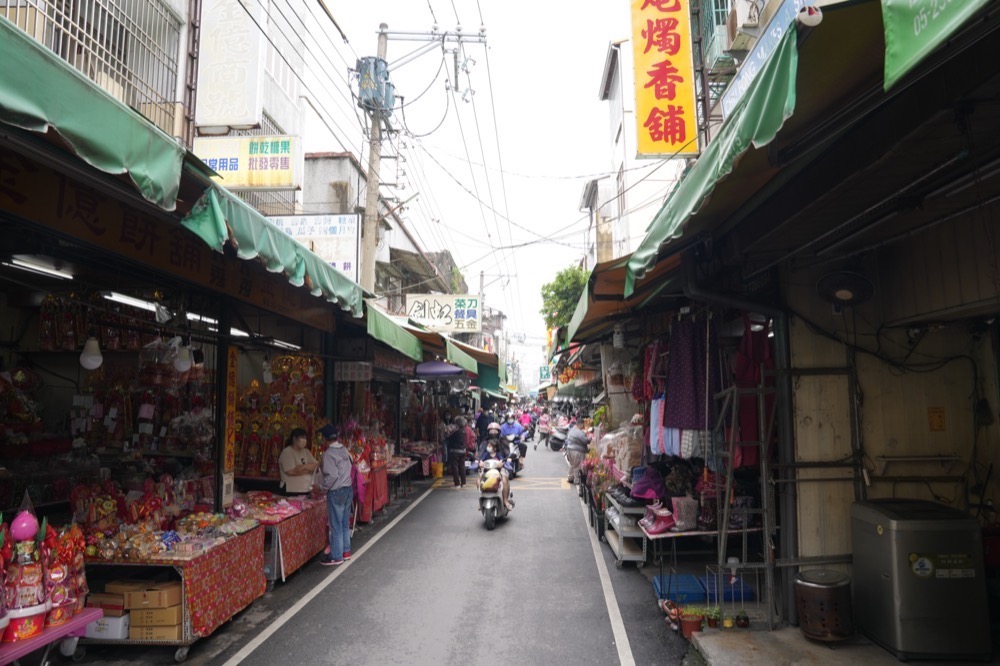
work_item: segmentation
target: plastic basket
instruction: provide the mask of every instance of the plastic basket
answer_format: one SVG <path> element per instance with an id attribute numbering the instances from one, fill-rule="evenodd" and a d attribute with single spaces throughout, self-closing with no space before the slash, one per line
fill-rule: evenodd
<path id="1" fill-rule="evenodd" d="M 440 462 L 432 462 L 430 466 L 431 466 L 431 475 L 433 479 L 442 478 L 443 474 L 444 464 Z"/>

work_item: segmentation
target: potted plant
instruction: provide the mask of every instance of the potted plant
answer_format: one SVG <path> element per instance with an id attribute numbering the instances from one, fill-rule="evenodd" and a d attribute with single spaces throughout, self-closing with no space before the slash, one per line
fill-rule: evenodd
<path id="1" fill-rule="evenodd" d="M 684 637 L 690 640 L 695 632 L 701 631 L 706 611 L 705 608 L 697 606 L 688 606 L 681 609 L 681 627 Z"/>
<path id="2" fill-rule="evenodd" d="M 709 628 L 718 628 L 721 616 L 721 609 L 717 606 L 706 607 L 705 619 Z"/>
<path id="3" fill-rule="evenodd" d="M 734 617 L 734 622 L 737 627 L 742 628 L 748 628 L 750 624 L 750 620 L 748 616 L 745 611 L 741 609 L 736 614 Z"/>

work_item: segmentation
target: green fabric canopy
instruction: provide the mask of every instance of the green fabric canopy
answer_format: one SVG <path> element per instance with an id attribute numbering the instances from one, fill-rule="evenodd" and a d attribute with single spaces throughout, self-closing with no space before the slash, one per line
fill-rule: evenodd
<path id="1" fill-rule="evenodd" d="M 136 112 L 129 108 L 5 18 L 0 18 L 0 122 L 29 131 L 43 133 L 53 130 L 86 163 L 103 172 L 114 175 L 127 174 L 144 198 L 165 210 L 174 211 L 186 151 L 183 146 Z"/>
<path id="2" fill-rule="evenodd" d="M 886 45 L 884 71 L 884 89 L 888 90 L 932 52 L 945 42 L 976 13 L 993 0 L 961 0 L 957 2 L 942 0 L 932 3 L 916 3 L 911 0 L 882 0 L 882 11 Z"/>
<path id="3" fill-rule="evenodd" d="M 272 224 L 260 213 L 227 190 L 213 184 L 182 221 L 183 225 L 198 236 L 213 249 L 220 252 L 227 241 L 231 239 L 241 259 L 261 258 L 269 272 L 283 272 L 294 286 L 308 285 L 313 296 L 321 296 L 359 318 L 363 316 L 363 291 L 359 285 Z"/>
<path id="4" fill-rule="evenodd" d="M 682 227 L 695 215 L 714 189 L 716 184 L 730 173 L 739 157 L 751 147 L 761 148 L 770 142 L 794 111 L 796 99 L 795 81 L 798 61 L 797 30 L 792 26 L 787 28 L 783 37 L 747 92 L 693 167 L 648 226 L 646 235 L 628 262 L 624 295 L 630 297 L 637 281 L 656 263 L 658 254 L 662 246 L 682 236 Z"/>
<path id="5" fill-rule="evenodd" d="M 590 304 L 590 287 L 588 282 L 584 287 L 573 315 L 567 327 L 566 340 L 569 342 L 573 341 L 574 337 L 587 315 Z"/>
<path id="6" fill-rule="evenodd" d="M 384 343 L 399 352 L 419 362 L 423 361 L 423 347 L 419 339 L 405 330 L 390 317 L 374 307 L 368 305 L 365 309 L 367 317 L 367 332 L 371 337 Z"/>
<path id="7" fill-rule="evenodd" d="M 482 389 L 494 395 L 501 390 L 501 385 L 498 369 L 490 366 L 480 366 L 480 373 L 476 384 Z"/>
<path id="8" fill-rule="evenodd" d="M 449 339 L 445 339 L 446 344 L 447 356 L 448 361 L 474 374 L 479 374 L 479 365 L 475 359 L 470 355 L 462 350 Z"/>

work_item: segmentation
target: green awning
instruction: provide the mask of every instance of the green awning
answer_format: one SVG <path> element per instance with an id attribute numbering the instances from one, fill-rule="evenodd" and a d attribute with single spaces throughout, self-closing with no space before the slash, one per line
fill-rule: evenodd
<path id="1" fill-rule="evenodd" d="M 658 254 L 664 245 L 682 236 L 684 226 L 698 211 L 711 194 L 717 183 L 731 172 L 737 160 L 752 146 L 758 148 L 767 145 L 794 111 L 796 99 L 795 83 L 798 59 L 797 30 L 790 26 L 745 95 L 691 170 L 675 190 L 647 228 L 647 234 L 629 260 L 626 271 L 625 296 L 630 296 L 635 288 L 635 283 L 656 263 Z"/>
<path id="2" fill-rule="evenodd" d="M 482 389 L 484 393 L 494 398 L 506 401 L 510 398 L 504 393 L 503 393 L 489 389 Z"/>
<path id="3" fill-rule="evenodd" d="M 321 296 L 359 318 L 363 316 L 363 291 L 359 285 L 272 224 L 256 210 L 225 189 L 213 184 L 181 222 L 184 226 L 197 235 L 214 250 L 221 252 L 225 243 L 231 240 L 241 259 L 261 258 L 269 272 L 283 272 L 294 286 L 307 285 L 314 296 Z"/>
<path id="4" fill-rule="evenodd" d="M 445 339 L 446 344 L 447 356 L 448 361 L 478 376 L 479 366 L 476 360 L 470 355 L 462 350 L 449 339 Z"/>
<path id="5" fill-rule="evenodd" d="M 119 101 L 4 17 L 0 18 L 0 122 L 29 131 L 41 133 L 53 131 L 86 163 L 103 172 L 114 175 L 127 175 L 145 199 L 168 211 L 174 210 L 186 151 L 183 146 L 140 115 Z"/>
<path id="6" fill-rule="evenodd" d="M 419 339 L 405 330 L 390 317 L 374 307 L 366 306 L 365 310 L 367 318 L 367 332 L 373 338 L 385 344 L 399 352 L 419 362 L 423 361 L 423 348 Z"/>
<path id="7" fill-rule="evenodd" d="M 480 366 L 480 373 L 476 383 L 483 390 L 494 394 L 500 390 L 501 384 L 498 369 L 488 366 Z"/>
<path id="8" fill-rule="evenodd" d="M 993 0 L 962 0 L 955 2 L 948 0 L 939 0 L 935 2 L 917 3 L 912 0 L 882 0 L 882 9 L 886 49 L 885 54 L 884 89 L 889 90 L 895 83 L 946 41 L 975 14 Z"/>
<path id="9" fill-rule="evenodd" d="M 591 294 L 589 280 L 585 285 L 572 317 L 568 325 L 566 335 L 566 340 L 570 342 L 573 341 L 574 337 L 587 315 L 590 306 Z"/>
<path id="10" fill-rule="evenodd" d="M 498 388 L 501 388 L 505 386 L 507 382 L 507 369 L 505 360 L 500 360 L 498 363 Z"/>

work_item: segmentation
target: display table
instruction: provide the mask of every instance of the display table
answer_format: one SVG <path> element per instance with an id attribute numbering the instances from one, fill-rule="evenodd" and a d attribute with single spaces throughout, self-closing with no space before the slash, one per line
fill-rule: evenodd
<path id="1" fill-rule="evenodd" d="M 415 460 L 411 460 L 407 465 L 400 467 L 387 468 L 387 477 L 391 482 L 393 499 L 398 499 L 401 490 L 404 498 L 408 497 L 412 489 L 412 471 L 419 462 Z"/>
<path id="2" fill-rule="evenodd" d="M 264 573 L 269 584 L 278 579 L 284 582 L 290 574 L 296 571 L 313 557 L 324 550 L 328 542 L 328 530 L 327 507 L 325 501 L 319 501 L 297 514 L 288 517 L 276 523 L 264 525 L 266 531 L 265 540 Z"/>
<path id="3" fill-rule="evenodd" d="M 258 526 L 202 553 L 187 559 L 176 557 L 157 557 L 139 561 L 111 561 L 87 559 L 88 573 L 103 568 L 138 568 L 165 567 L 176 571 L 182 582 L 182 637 L 178 640 L 121 640 L 83 639 L 87 643 L 181 646 L 174 657 L 179 661 L 185 660 L 190 645 L 200 638 L 208 636 L 224 623 L 264 594 L 266 587 L 263 562 L 265 528 Z M 114 577 L 129 578 L 127 572 Z"/>
<path id="4" fill-rule="evenodd" d="M 74 614 L 70 620 L 62 625 L 45 628 L 40 635 L 33 638 L 0 645 L 0 665 L 10 664 L 44 647 L 44 652 L 39 663 L 44 665 L 48 663 L 48 656 L 52 646 L 59 642 L 84 636 L 87 625 L 103 617 L 103 611 L 96 608 L 86 608 L 80 612 Z M 75 646 L 69 646 L 74 649 L 65 650 L 72 653 L 75 661 L 83 656 L 82 652 L 75 652 Z"/>
<path id="5" fill-rule="evenodd" d="M 373 513 L 382 509 L 388 502 L 388 484 L 387 469 L 385 465 L 372 468 L 365 486 L 364 501 L 358 506 L 357 521 L 367 523 L 372 522 Z"/>

